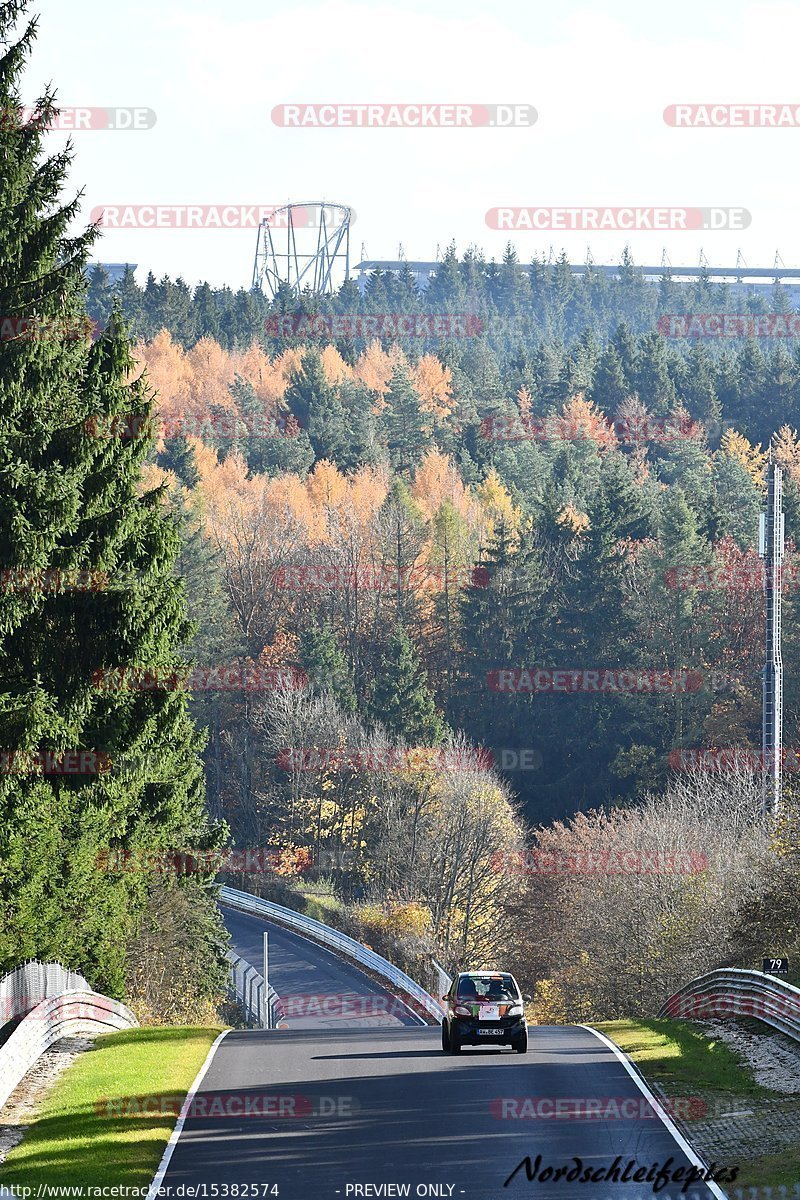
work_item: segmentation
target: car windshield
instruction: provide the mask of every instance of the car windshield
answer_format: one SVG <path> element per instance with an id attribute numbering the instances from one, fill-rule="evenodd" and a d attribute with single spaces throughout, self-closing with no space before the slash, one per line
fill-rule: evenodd
<path id="1" fill-rule="evenodd" d="M 462 1000 L 512 1001 L 518 999 L 518 993 L 512 977 L 508 975 L 499 975 L 495 977 L 483 976 L 461 976 L 458 982 L 457 999 Z"/>

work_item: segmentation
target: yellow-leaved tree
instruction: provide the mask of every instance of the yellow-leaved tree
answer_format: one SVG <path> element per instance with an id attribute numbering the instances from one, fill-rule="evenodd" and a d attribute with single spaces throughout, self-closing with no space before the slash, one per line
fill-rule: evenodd
<path id="1" fill-rule="evenodd" d="M 585 398 L 581 392 L 563 404 L 561 415 L 555 420 L 555 431 L 557 436 L 566 440 L 589 440 L 602 449 L 612 449 L 618 442 L 612 427 L 606 418 L 593 402 Z"/>
<path id="2" fill-rule="evenodd" d="M 727 430 L 723 435 L 718 453 L 740 462 L 755 483 L 760 486 L 764 485 L 764 470 L 767 460 L 767 455 L 762 450 L 760 444 L 753 446 L 745 436 L 733 430 Z"/>
<path id="3" fill-rule="evenodd" d="M 783 469 L 795 484 L 800 484 L 800 440 L 797 432 L 785 424 L 774 434 L 771 442 L 774 459 Z"/>
<path id="4" fill-rule="evenodd" d="M 499 525 L 503 525 L 514 543 L 518 539 L 523 516 L 522 510 L 515 506 L 508 490 L 503 483 L 496 469 L 492 467 L 483 482 L 476 487 L 474 493 L 482 512 L 480 542 L 485 546 L 491 542 Z"/>
<path id="5" fill-rule="evenodd" d="M 402 365 L 408 367 L 406 358 L 401 348 L 395 345 L 385 351 L 378 340 L 373 340 L 357 360 L 353 376 L 375 394 L 376 399 L 373 408 L 376 413 L 380 413 L 385 407 L 384 397 L 389 390 L 392 376 L 397 366 Z"/>
<path id="6" fill-rule="evenodd" d="M 437 421 L 442 421 L 450 415 L 452 407 L 452 372 L 448 366 L 444 366 L 435 355 L 423 355 L 411 370 L 412 381 L 419 396 L 422 409 L 433 413 Z"/>

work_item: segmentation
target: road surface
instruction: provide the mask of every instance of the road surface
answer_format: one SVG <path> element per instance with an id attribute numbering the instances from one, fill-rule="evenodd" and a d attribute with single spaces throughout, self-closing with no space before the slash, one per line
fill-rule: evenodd
<path id="1" fill-rule="evenodd" d="M 277 1195 L 283 1200 L 344 1200 L 348 1197 L 422 1195 L 468 1200 L 498 1200 L 502 1197 L 573 1200 L 644 1200 L 655 1195 L 652 1183 L 530 1182 L 523 1167 L 504 1188 L 505 1182 L 527 1155 L 540 1172 L 563 1166 L 598 1171 L 635 1162 L 629 1172 L 658 1163 L 671 1171 L 691 1164 L 660 1119 L 639 1113 L 646 1101 L 621 1062 L 595 1034 L 579 1027 L 537 1027 L 530 1030 L 530 1051 L 525 1057 L 500 1048 L 483 1048 L 453 1056 L 441 1053 L 437 1028 L 231 1031 L 222 1040 L 202 1081 L 162 1180 L 173 1196 L 178 1186 L 207 1184 L 194 1195 L 224 1196 L 224 1185 L 253 1185 L 238 1195 Z M 635 1113 L 626 1119 L 520 1119 L 519 1097 L 574 1101 L 578 1098 L 628 1099 Z M 702 1181 L 684 1194 L 692 1200 L 709 1200 L 713 1194 Z M 659 1189 L 660 1200 L 678 1200 L 682 1181 Z"/>
<path id="2" fill-rule="evenodd" d="M 269 932 L 269 981 L 281 998 L 289 1027 L 295 1029 L 343 1028 L 392 1028 L 417 1027 L 422 1023 L 406 1006 L 375 983 L 356 967 L 344 961 L 325 949 L 281 927 L 225 906 L 221 906 L 226 926 L 231 934 L 233 950 L 262 972 L 263 963 L 263 932 Z"/>

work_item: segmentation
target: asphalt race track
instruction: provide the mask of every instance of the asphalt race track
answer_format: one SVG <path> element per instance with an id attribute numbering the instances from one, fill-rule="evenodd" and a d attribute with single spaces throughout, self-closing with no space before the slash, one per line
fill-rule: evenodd
<path id="1" fill-rule="evenodd" d="M 592 1031 L 578 1027 L 531 1027 L 528 1055 L 501 1048 L 466 1049 L 457 1057 L 441 1052 L 439 1028 L 423 1027 L 359 971 L 299 936 L 228 908 L 223 909 L 237 952 L 259 967 L 263 929 L 270 931 L 270 979 L 281 997 L 297 999 L 301 1012 L 284 1031 L 230 1031 L 219 1043 L 170 1151 L 161 1184 L 169 1197 L 279 1196 L 285 1200 L 342 1200 L 372 1197 L 423 1196 L 470 1200 L 498 1200 L 502 1197 L 572 1200 L 719 1199 L 725 1192 L 704 1183 L 666 1180 L 656 1191 L 653 1180 L 658 1169 L 689 1172 L 692 1161 L 650 1106 L 621 1061 Z M 584 1173 L 614 1169 L 629 1181 L 581 1182 Z M 357 1007 L 369 1001 L 392 1005 L 376 1022 Z M 635 1182 L 630 1177 L 645 1167 L 651 1181 Z M 327 1011 L 313 1012 L 308 996 L 320 1000 Z M 526 1177 L 525 1156 L 530 1157 L 533 1180 Z"/>
<path id="2" fill-rule="evenodd" d="M 515 1197 L 579 1200 L 642 1200 L 655 1194 L 651 1183 L 580 1183 L 528 1181 L 523 1167 L 506 1188 L 502 1184 L 526 1156 L 542 1155 L 541 1170 L 558 1166 L 611 1168 L 616 1155 L 641 1167 L 658 1163 L 674 1170 L 690 1163 L 658 1118 L 538 1120 L 503 1118 L 511 1097 L 628 1097 L 636 1107 L 646 1102 L 622 1064 L 592 1032 L 578 1027 L 537 1027 L 530 1030 L 530 1050 L 525 1057 L 497 1047 L 443 1055 L 436 1027 L 411 1029 L 272 1031 L 234 1031 L 222 1039 L 194 1100 L 162 1183 L 170 1187 L 207 1184 L 193 1195 L 223 1196 L 213 1185 L 262 1185 L 239 1195 L 277 1195 L 286 1200 L 335 1200 L 348 1197 L 422 1195 L 480 1200 Z M 694 1200 L 708 1200 L 714 1193 L 698 1182 L 685 1193 Z M 680 1181 L 657 1192 L 663 1200 L 681 1195 Z M 212 1104 L 219 1115 L 207 1115 Z"/>
<path id="3" fill-rule="evenodd" d="M 363 972 L 324 949 L 290 931 L 225 906 L 221 906 L 226 926 L 231 934 L 234 951 L 261 971 L 263 962 L 263 932 L 269 932 L 269 969 L 270 983 L 283 1001 L 289 1027 L 295 1029 L 358 1027 L 394 1028 L 417 1027 L 422 1023 L 408 1008 L 367 977 Z"/>

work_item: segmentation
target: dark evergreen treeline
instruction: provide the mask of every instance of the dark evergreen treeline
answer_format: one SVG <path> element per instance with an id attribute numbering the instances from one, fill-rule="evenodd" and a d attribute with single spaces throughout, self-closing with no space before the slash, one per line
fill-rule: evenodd
<path id="1" fill-rule="evenodd" d="M 192 289 L 184 280 L 156 279 L 151 271 L 142 289 L 130 268 L 114 287 L 101 265 L 91 269 L 87 304 L 90 317 L 105 324 L 116 301 L 136 337 L 149 340 L 164 328 L 187 349 L 208 336 L 227 349 L 242 349 L 255 340 L 273 354 L 298 340 L 268 336 L 267 318 L 276 313 L 341 314 L 471 314 L 481 322 L 483 331 L 475 337 L 402 339 L 402 345 L 412 357 L 433 352 L 454 371 L 458 393 L 473 400 L 481 416 L 500 398 L 525 387 L 535 396 L 538 411 L 547 412 L 581 389 L 608 413 L 634 391 L 652 412 L 663 413 L 679 402 L 696 418 L 714 423 L 726 418 L 753 441 L 765 440 L 782 421 L 800 421 L 800 350 L 793 340 L 669 339 L 656 330 L 660 316 L 679 313 L 784 313 L 791 310 L 787 290 L 777 283 L 769 295 L 742 286 L 714 283 L 703 274 L 693 283 L 676 283 L 667 276 L 658 285 L 647 282 L 626 251 L 617 278 L 609 278 L 590 266 L 574 275 L 564 255 L 554 264 L 535 261 L 524 270 L 510 247 L 499 265 L 469 251 L 460 260 L 451 246 L 431 284 L 421 292 L 411 271 L 369 274 L 363 294 L 351 279 L 334 296 L 320 299 L 305 296 L 300 306 L 288 292 L 273 303 L 257 290 L 212 288 L 205 282 Z M 334 343 L 347 362 L 364 350 L 365 338 L 343 338 Z"/>

